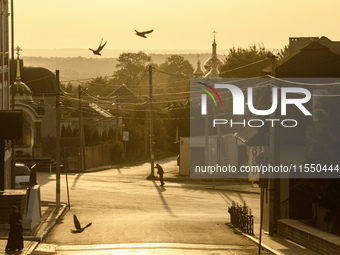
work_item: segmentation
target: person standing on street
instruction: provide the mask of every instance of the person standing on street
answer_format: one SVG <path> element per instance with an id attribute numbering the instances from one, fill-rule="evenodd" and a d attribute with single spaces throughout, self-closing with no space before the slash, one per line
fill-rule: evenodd
<path id="1" fill-rule="evenodd" d="M 10 228 L 7 245 L 6 246 L 6 251 L 14 251 L 16 250 L 21 251 L 23 248 L 23 241 L 22 218 L 20 213 L 17 207 L 13 206 L 12 208 L 12 212 L 10 216 L 9 222 L 10 224 Z"/>
<path id="2" fill-rule="evenodd" d="M 164 172 L 162 167 L 158 164 L 157 163 L 155 167 L 159 170 L 157 172 L 159 175 L 160 180 L 161 184 L 160 186 L 164 186 L 164 184 L 165 184 L 163 180 L 163 176 Z"/>

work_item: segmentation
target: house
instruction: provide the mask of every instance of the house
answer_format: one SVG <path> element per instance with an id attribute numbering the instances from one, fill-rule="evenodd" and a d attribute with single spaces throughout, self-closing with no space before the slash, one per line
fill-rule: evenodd
<path id="1" fill-rule="evenodd" d="M 9 50 L 9 10 L 8 1 L 0 1 L 1 19 L 1 23 L 0 36 L 1 40 L 0 51 L 0 64 L 1 68 L 0 75 L 0 142 L 0 223 L 8 222 L 8 216 L 12 210 L 12 205 L 16 205 L 22 214 L 26 210 L 25 204 L 27 192 L 26 190 L 13 190 L 15 186 L 15 170 L 12 166 L 14 165 L 13 148 L 14 145 L 11 140 L 19 139 L 22 135 L 22 115 L 20 111 L 13 111 L 11 105 L 10 88 L 11 80 L 9 75 L 15 73 L 11 66 Z"/>
<path id="2" fill-rule="evenodd" d="M 123 140 L 123 132 L 125 126 L 123 122 L 124 117 L 130 117 L 125 114 L 131 110 L 125 110 L 133 105 L 141 107 L 141 109 L 145 109 L 145 100 L 133 92 L 130 88 L 123 84 L 106 97 L 101 99 L 95 98 L 86 92 L 86 89 L 79 88 L 78 97 L 73 100 L 80 100 L 79 108 L 81 112 L 80 116 L 65 117 L 61 120 L 62 134 L 61 144 L 65 149 L 66 160 L 70 170 L 77 170 L 76 161 L 81 162 L 78 157 L 79 151 L 79 147 L 83 144 L 83 149 L 85 154 L 84 163 L 85 168 L 95 167 L 115 163 L 121 160 L 121 153 L 116 142 Z M 82 143 L 77 134 L 80 124 L 86 129 L 82 132 L 84 137 Z M 100 139 L 105 139 L 101 141 L 105 144 L 100 144 Z M 70 94 L 67 96 L 73 98 Z M 100 150 L 101 152 L 97 155 Z"/>
<path id="3" fill-rule="evenodd" d="M 285 78 L 326 78 L 339 77 L 339 71 L 340 59 L 339 61 L 340 51 L 336 53 L 322 43 L 316 41 L 312 41 L 312 42 L 306 45 L 298 52 L 290 56 L 277 66 L 275 71 L 276 77 Z M 340 41 L 339 43 L 339 49 L 340 47 Z"/>
<path id="4" fill-rule="evenodd" d="M 55 100 L 57 91 L 62 92 L 58 85 L 56 77 L 52 72 L 47 69 L 39 67 L 27 67 L 23 66 L 23 61 L 19 59 L 19 55 L 15 65 L 16 69 L 16 80 L 13 85 L 14 100 L 15 109 L 23 111 L 23 138 L 17 142 L 15 152 L 18 157 L 24 157 L 24 162 L 37 161 L 44 159 L 51 160 L 55 158 L 56 121 Z"/>
<path id="5" fill-rule="evenodd" d="M 89 98 L 82 96 L 81 101 L 81 105 L 79 117 L 64 117 L 61 121 L 61 145 L 63 149 L 64 162 L 66 163 L 66 166 L 69 171 L 81 171 L 82 168 L 89 168 L 111 164 L 108 146 L 99 146 L 100 138 L 107 137 L 118 125 L 122 127 L 122 123 L 120 121 L 117 126 L 117 119 L 108 111 L 101 107 L 97 104 L 88 100 Z M 79 132 L 81 126 L 83 128 L 82 132 Z M 84 156 L 80 155 L 82 149 Z M 83 160 L 83 165 L 80 164 L 81 160 Z"/>
<path id="6" fill-rule="evenodd" d="M 67 96 L 58 83 L 56 75 L 46 68 L 36 67 L 25 67 L 22 60 L 17 60 L 17 80 L 14 84 L 15 104 L 15 109 L 22 110 L 23 114 L 23 138 L 17 142 L 15 152 L 19 160 L 28 164 L 36 163 L 39 168 L 49 168 L 54 164 L 56 157 L 56 94 Z M 97 131 L 101 134 L 116 125 L 111 114 L 107 111 L 95 103 L 87 101 L 89 103 L 85 106 L 87 114 L 82 119 L 84 124 Z M 78 157 L 80 140 L 75 137 L 63 137 L 61 140 L 62 153 L 65 158 L 66 162 L 70 161 L 69 166 L 73 165 L 71 170 L 78 169 L 79 161 Z M 63 126 L 79 129 L 79 118 L 63 118 L 60 122 L 60 129 L 63 130 Z M 102 164 L 107 163 L 108 159 L 105 159 Z M 89 162 L 88 166 L 94 165 Z"/>
<path id="7" fill-rule="evenodd" d="M 320 44 L 325 46 L 331 50 L 333 52 L 339 55 L 340 55 L 340 41 L 333 41 L 328 38 L 324 36 L 320 37 L 290 37 L 289 40 L 289 47 L 288 45 L 290 55 L 293 55 L 298 52 L 305 46 L 310 43 L 314 41 L 320 43 Z"/>
<path id="8" fill-rule="evenodd" d="M 317 40 L 313 40 L 299 50 L 277 65 L 275 69 L 274 85 L 280 89 L 287 87 L 300 87 L 308 89 L 313 96 L 305 106 L 312 114 L 312 116 L 298 116 L 299 110 L 292 111 L 291 114 L 285 117 L 299 120 L 299 128 L 290 129 L 275 128 L 271 135 L 271 130 L 267 130 L 256 128 L 250 128 L 241 130 L 234 135 L 244 142 L 250 147 L 257 146 L 261 146 L 263 151 L 267 151 L 267 155 L 273 154 L 273 157 L 255 158 L 255 163 L 268 163 L 285 166 L 289 165 L 298 166 L 305 164 L 305 156 L 306 134 L 307 126 L 314 121 L 318 121 L 313 115 L 315 111 L 317 95 L 328 89 L 330 83 L 339 81 L 340 73 L 340 56 L 332 50 Z M 281 173 L 269 180 L 261 183 L 264 190 L 264 228 L 271 234 L 278 233 L 307 247 L 313 248 L 317 247 L 310 240 L 318 240 L 318 247 L 325 246 L 324 250 L 329 250 L 329 253 L 325 252 L 324 254 L 331 254 L 335 246 L 326 243 L 308 233 L 294 229 L 289 223 L 295 219 L 313 219 L 313 224 L 317 225 L 323 221 L 321 218 L 321 211 L 317 208 L 313 207 L 312 201 L 307 198 L 306 194 L 301 193 L 298 189 L 296 176 L 290 173 Z M 314 215 L 317 209 L 318 215 Z M 272 174 L 268 177 L 274 177 Z M 267 96 L 267 100 L 271 98 Z M 306 178 L 306 174 L 302 177 Z"/>
<path id="9" fill-rule="evenodd" d="M 14 85 L 15 101 L 15 109 L 19 109 L 23 111 L 23 138 L 18 141 L 16 147 L 16 154 L 20 160 L 29 164 L 37 163 L 38 167 L 44 168 L 48 168 L 54 163 L 56 156 L 56 94 L 67 96 L 58 83 L 56 75 L 46 68 L 38 67 L 25 67 L 22 60 L 18 60 L 17 69 L 17 81 Z M 109 129 L 116 126 L 115 119 L 110 113 L 91 100 L 83 100 L 83 112 L 87 111 L 82 118 L 83 124 L 92 129 L 96 130 L 100 136 L 105 132 L 108 133 Z M 72 166 L 72 170 L 77 169 L 79 149 L 79 138 L 75 137 L 62 137 L 61 142 L 63 156 L 72 163 L 67 165 Z M 64 128 L 69 126 L 73 129 L 79 129 L 79 118 L 62 118 L 60 125 L 61 132 Z M 90 137 L 85 137 L 86 141 Z M 88 102 L 86 106 L 84 102 Z M 89 163 L 88 166 L 93 165 Z"/>

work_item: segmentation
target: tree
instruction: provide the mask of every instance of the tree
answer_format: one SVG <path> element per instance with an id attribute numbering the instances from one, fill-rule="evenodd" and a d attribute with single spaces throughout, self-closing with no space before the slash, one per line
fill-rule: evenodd
<path id="1" fill-rule="evenodd" d="M 129 118 L 123 120 L 125 125 L 124 130 L 129 132 L 129 140 L 130 141 L 126 142 L 127 147 L 126 152 L 126 158 L 130 161 L 135 161 L 140 160 L 145 158 L 145 132 L 147 132 L 145 125 L 145 113 L 143 112 L 134 112 L 136 113 L 131 113 Z"/>
<path id="2" fill-rule="evenodd" d="M 72 129 L 69 123 L 68 125 L 65 129 L 64 131 L 64 135 L 62 136 L 67 137 L 72 137 L 73 135 Z M 63 126 L 64 128 L 64 125 Z"/>
<path id="3" fill-rule="evenodd" d="M 143 52 L 141 51 L 137 53 L 122 53 L 118 58 L 118 63 L 116 66 L 117 70 L 113 74 L 113 79 L 114 83 L 119 84 L 132 85 L 136 85 L 140 83 L 145 74 L 147 70 L 146 66 L 151 62 L 151 57 Z"/>
<path id="4" fill-rule="evenodd" d="M 182 135 L 187 134 L 186 130 L 189 122 L 189 118 L 184 121 L 185 115 L 185 110 L 190 108 L 183 105 L 189 100 L 190 83 L 190 79 L 193 75 L 194 69 L 190 62 L 182 56 L 178 55 L 172 55 L 165 59 L 165 62 L 159 65 L 160 75 L 159 73 L 159 78 L 163 77 L 164 81 L 160 86 L 156 87 L 159 97 L 155 96 L 155 99 L 157 112 L 154 116 L 154 126 L 157 127 L 154 131 L 155 137 L 155 156 L 163 156 L 169 153 L 178 152 L 178 145 L 174 144 L 175 140 L 177 128 L 181 136 Z M 165 80 L 167 83 L 163 84 Z"/>
<path id="5" fill-rule="evenodd" d="M 279 51 L 277 55 L 279 60 L 282 60 L 288 57 L 289 55 L 289 48 L 286 44 L 284 47 L 284 48 Z"/>
<path id="6" fill-rule="evenodd" d="M 268 56 L 272 54 L 269 50 L 266 50 L 264 46 L 259 43 L 257 47 L 255 44 L 246 49 L 240 47 L 236 48 L 234 47 L 230 49 L 228 54 L 224 61 L 224 65 L 221 67 L 220 74 L 221 77 L 227 77 L 231 78 L 236 77 L 257 77 L 262 74 L 262 70 L 270 65 L 271 61 Z"/>
<path id="7" fill-rule="evenodd" d="M 171 80 L 178 79 L 182 79 L 186 77 L 188 78 L 192 77 L 194 70 L 193 66 L 190 63 L 190 62 L 183 57 L 179 55 L 173 55 L 165 59 L 167 60 L 163 63 L 159 65 L 160 69 L 174 76 L 169 76 L 170 81 Z"/>
<path id="8" fill-rule="evenodd" d="M 166 58 L 165 62 L 159 65 L 159 69 L 165 73 L 159 73 L 158 81 L 163 82 L 162 86 L 157 87 L 161 93 L 173 93 L 177 92 L 184 93 L 189 91 L 189 80 L 192 76 L 194 71 L 193 67 L 188 60 L 181 56 L 177 55 L 173 55 L 167 58 Z M 165 86 L 163 85 L 165 80 L 167 82 Z M 177 98 L 181 95 L 178 93 Z"/>
<path id="9" fill-rule="evenodd" d="M 61 137 L 65 137 L 66 136 L 65 133 L 65 129 L 66 131 L 65 125 L 62 125 L 61 132 Z"/>
<path id="10" fill-rule="evenodd" d="M 71 82 L 68 82 L 67 85 L 63 83 L 61 83 L 61 87 L 65 92 L 70 93 L 74 92 L 74 90 L 73 86 Z"/>
<path id="11" fill-rule="evenodd" d="M 81 86 L 88 89 L 87 93 L 99 97 L 104 97 L 108 95 L 114 89 L 110 80 L 106 77 L 99 76 L 87 82 L 83 85 Z M 82 96 L 86 96 L 86 93 L 85 95 Z"/>
<path id="12" fill-rule="evenodd" d="M 108 143 L 109 139 L 108 140 L 108 135 L 106 130 L 104 130 L 102 134 L 101 139 L 102 143 Z"/>

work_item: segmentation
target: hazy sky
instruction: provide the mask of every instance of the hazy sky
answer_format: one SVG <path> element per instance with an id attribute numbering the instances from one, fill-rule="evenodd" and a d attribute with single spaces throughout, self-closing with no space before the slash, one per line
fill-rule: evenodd
<path id="1" fill-rule="evenodd" d="M 220 50 L 226 50 L 234 46 L 246 47 L 255 43 L 263 43 L 266 48 L 281 48 L 288 43 L 289 37 L 300 36 L 326 36 L 332 40 L 340 41 L 340 20 L 339 16 L 340 0 L 194 0 L 71 0 L 14 0 L 15 45 L 20 45 L 22 49 L 95 48 L 99 45 L 101 38 L 108 42 L 102 53 L 105 57 L 105 49 L 120 50 L 171 50 L 175 49 L 186 50 L 193 53 L 197 50 L 211 51 L 211 45 L 213 38 L 213 31 L 216 31 L 216 41 Z M 134 35 L 134 29 L 141 30 L 155 29 L 146 39 Z M 88 51 L 88 57 L 93 57 L 92 52 Z"/>

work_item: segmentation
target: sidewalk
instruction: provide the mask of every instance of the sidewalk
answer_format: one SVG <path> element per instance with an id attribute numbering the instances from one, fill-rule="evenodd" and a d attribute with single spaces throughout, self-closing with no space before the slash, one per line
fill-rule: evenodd
<path id="1" fill-rule="evenodd" d="M 33 252 L 40 242 L 44 240 L 44 239 L 53 228 L 57 221 L 66 210 L 66 205 L 64 204 L 61 205 L 59 211 L 56 211 L 56 204 L 52 202 L 41 201 L 41 213 L 42 215 L 41 222 L 39 225 L 34 231 L 26 230 L 23 231 L 24 244 L 24 248 L 21 252 L 17 252 L 13 251 L 9 253 L 4 252 L 6 247 L 9 230 L 9 224 L 0 224 L 0 255 L 7 254 L 19 254 L 21 255 L 32 254 Z"/>

